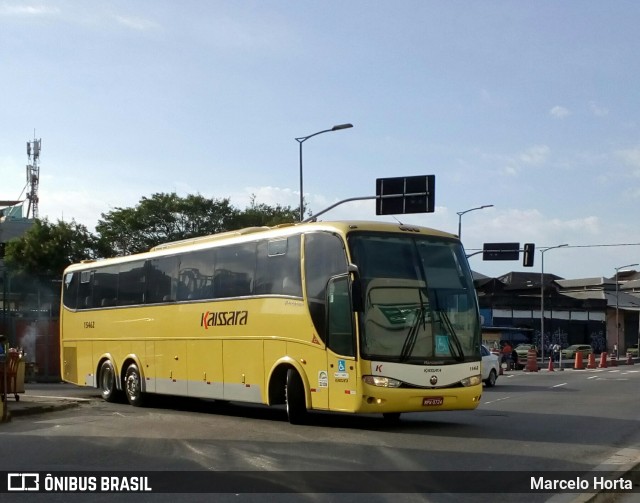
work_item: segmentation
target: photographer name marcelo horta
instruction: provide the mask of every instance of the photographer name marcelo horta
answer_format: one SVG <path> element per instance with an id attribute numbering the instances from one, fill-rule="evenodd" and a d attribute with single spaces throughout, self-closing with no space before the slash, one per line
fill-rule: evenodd
<path id="1" fill-rule="evenodd" d="M 601 476 L 596 476 L 589 478 L 580 477 L 564 479 L 531 476 L 530 479 L 530 490 L 535 491 L 590 491 L 632 491 L 634 487 L 632 480 L 621 477 L 616 479 L 611 479 Z"/>

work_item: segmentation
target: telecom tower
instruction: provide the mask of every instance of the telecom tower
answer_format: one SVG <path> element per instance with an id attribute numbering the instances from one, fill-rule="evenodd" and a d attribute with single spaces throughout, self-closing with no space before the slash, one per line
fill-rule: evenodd
<path id="1" fill-rule="evenodd" d="M 26 167 L 27 181 L 27 185 L 30 185 L 30 190 L 26 196 L 29 200 L 26 217 L 29 218 L 29 214 L 33 209 L 33 219 L 38 218 L 38 205 L 39 199 L 38 195 L 39 177 L 39 161 L 41 146 L 41 139 L 35 139 L 31 142 L 27 142 L 27 151 L 29 163 Z"/>

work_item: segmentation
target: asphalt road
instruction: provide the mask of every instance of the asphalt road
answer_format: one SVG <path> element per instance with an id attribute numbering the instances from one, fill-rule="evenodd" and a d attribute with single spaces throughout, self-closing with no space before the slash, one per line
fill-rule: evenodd
<path id="1" fill-rule="evenodd" d="M 535 373 L 511 372 L 499 378 L 496 388 L 486 389 L 480 406 L 476 411 L 405 414 L 398 424 L 391 424 L 377 416 L 356 416 L 327 413 L 312 413 L 310 425 L 290 426 L 284 410 L 244 404 L 228 404 L 160 396 L 147 408 L 101 402 L 95 390 L 63 384 L 28 385 L 27 394 L 89 398 L 77 408 L 34 416 L 19 417 L 0 427 L 0 447 L 11 455 L 1 457 L 0 465 L 4 471 L 91 471 L 98 473 L 119 470 L 135 473 L 162 471 L 184 471 L 195 474 L 205 471 L 233 470 L 243 473 L 270 472 L 271 480 L 291 488 L 296 482 L 278 474 L 304 471 L 317 474 L 314 484 L 328 484 L 325 494 L 279 494 L 277 500 L 346 501 L 546 501 L 554 495 L 550 493 L 511 494 L 519 488 L 516 472 L 537 475 L 569 471 L 584 473 L 618 470 L 640 461 L 639 401 L 640 366 L 611 369 Z M 403 474 L 429 471 L 459 474 L 460 492 L 488 486 L 501 488 L 493 493 L 379 494 L 377 488 L 390 471 Z M 336 473 L 333 483 L 355 485 L 376 494 L 333 494 L 332 477 L 324 478 L 328 472 Z M 216 500 L 264 501 L 265 497 L 240 491 L 216 495 Z M 184 496 L 167 494 L 139 495 L 153 501 L 176 501 Z M 207 500 L 203 494 L 190 494 L 184 501 Z M 577 497 L 575 493 L 555 497 L 557 501 L 569 501 Z M 56 494 L 62 501 L 69 501 L 73 494 Z M 372 478 L 370 472 L 375 470 L 381 475 Z M 93 494 L 110 500 L 114 496 Z"/>

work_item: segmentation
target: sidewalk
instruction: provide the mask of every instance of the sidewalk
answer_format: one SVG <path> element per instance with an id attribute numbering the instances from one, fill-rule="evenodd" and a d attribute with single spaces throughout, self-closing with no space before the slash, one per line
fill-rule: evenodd
<path id="1" fill-rule="evenodd" d="M 640 357 L 633 357 L 629 363 L 627 358 L 620 358 L 614 364 L 612 360 L 608 358 L 605 369 L 614 369 L 620 367 L 628 367 L 636 365 L 640 365 Z M 575 369 L 575 359 L 568 360 L 564 358 L 561 363 L 557 361 L 553 361 L 553 366 L 554 370 L 567 369 Z M 549 358 L 547 357 L 544 362 L 539 358 L 537 358 L 538 370 L 548 370 L 549 364 Z M 582 361 L 583 363 L 582 369 L 588 369 L 588 357 L 583 357 Z M 600 359 L 599 355 L 595 355 L 595 368 L 600 368 Z M 526 362 L 525 365 L 525 370 L 526 368 Z"/>
<path id="2" fill-rule="evenodd" d="M 0 403 L 0 425 L 2 421 L 3 404 L 7 407 L 5 421 L 11 421 L 12 418 L 62 410 L 78 407 L 81 403 L 85 403 L 94 400 L 94 398 L 87 398 L 73 395 L 76 393 L 66 393 L 65 390 L 57 390 L 61 393 L 43 394 L 39 389 L 30 389 L 27 383 L 25 393 L 18 393 L 18 401 L 13 394 L 8 394 L 6 403 Z"/>
<path id="3" fill-rule="evenodd" d="M 19 401 L 15 400 L 14 395 L 10 394 L 7 397 L 7 402 L 4 404 L 7 406 L 6 421 L 11 421 L 12 418 L 62 410 L 77 407 L 82 403 L 92 400 L 86 398 L 47 396 L 24 393 L 18 395 Z M 0 425 L 2 421 L 2 417 L 0 415 Z M 0 411 L 2 410 L 0 405 Z"/>

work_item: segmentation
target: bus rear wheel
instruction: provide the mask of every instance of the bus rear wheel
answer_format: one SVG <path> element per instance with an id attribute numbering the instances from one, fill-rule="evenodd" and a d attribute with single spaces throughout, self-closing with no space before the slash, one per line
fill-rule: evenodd
<path id="1" fill-rule="evenodd" d="M 116 383 L 116 375 L 112 362 L 108 360 L 103 362 L 100 368 L 99 377 L 99 385 L 102 398 L 108 402 L 114 402 L 118 401 L 119 395 Z"/>
<path id="2" fill-rule="evenodd" d="M 127 369 L 125 376 L 124 386 L 128 404 L 135 406 L 141 406 L 143 403 L 143 396 L 141 382 L 141 377 L 137 364 L 131 363 Z"/>
<path id="3" fill-rule="evenodd" d="M 286 403 L 286 408 L 288 419 L 291 424 L 304 424 L 306 421 L 307 412 L 305 400 L 304 387 L 302 380 L 297 371 L 290 369 L 287 371 L 285 391 Z"/>

